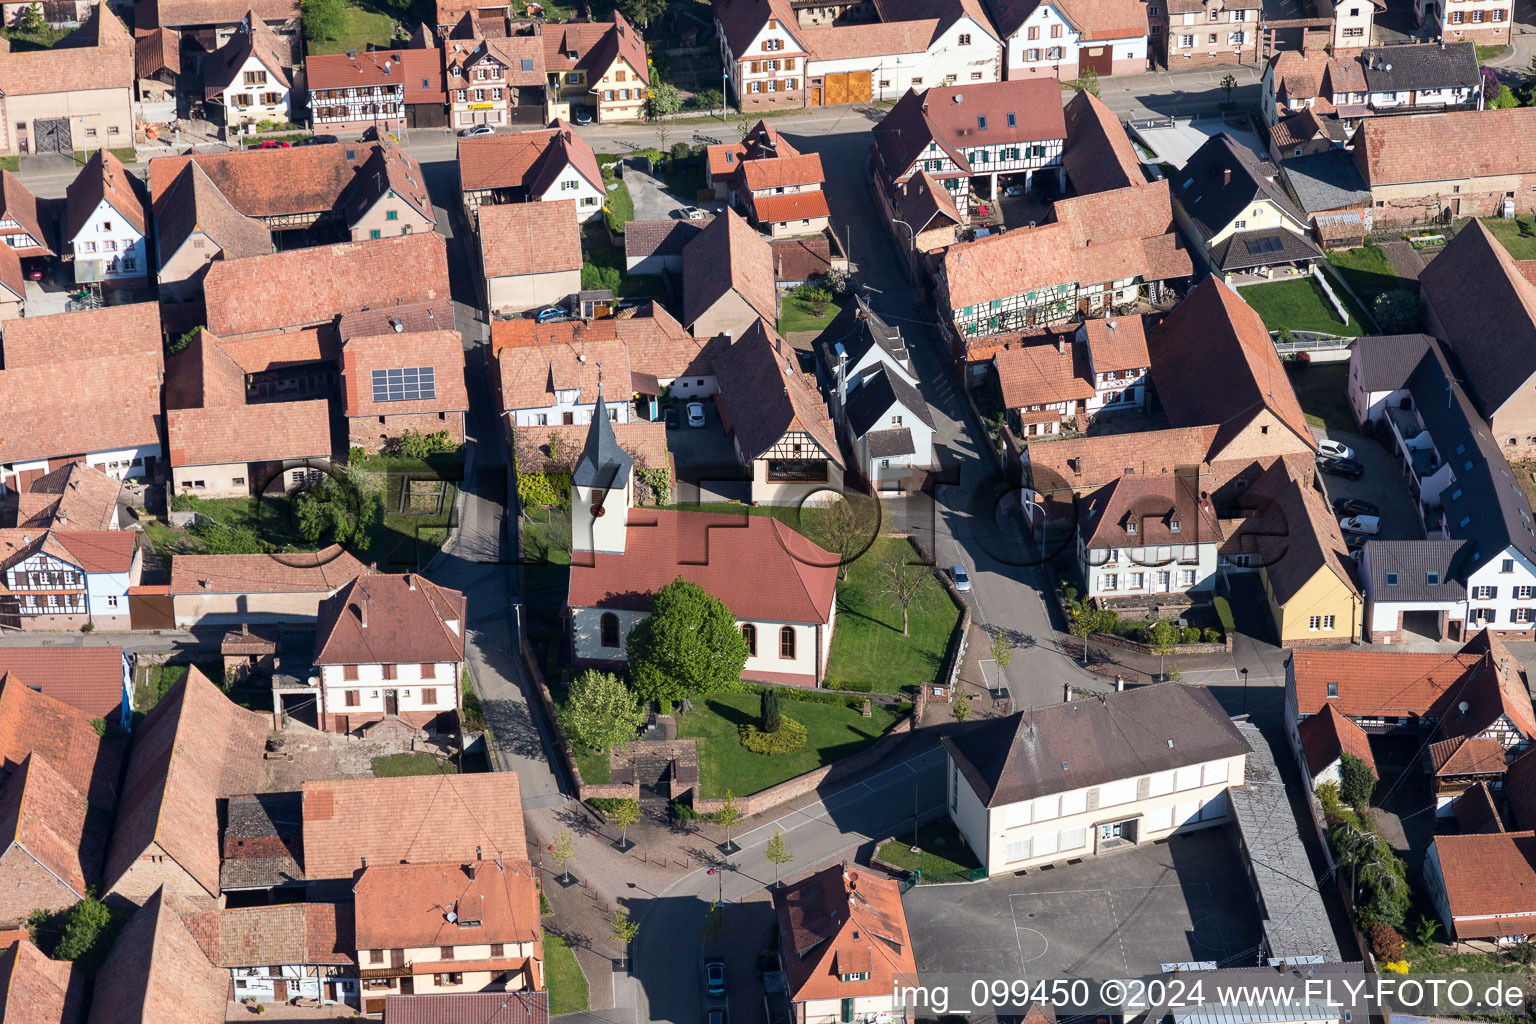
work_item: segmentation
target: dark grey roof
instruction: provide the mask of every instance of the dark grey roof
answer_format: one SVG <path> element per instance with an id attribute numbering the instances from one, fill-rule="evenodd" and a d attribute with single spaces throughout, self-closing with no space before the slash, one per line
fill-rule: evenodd
<path id="1" fill-rule="evenodd" d="M 1209 249 L 1209 256 L 1216 269 L 1226 272 L 1293 262 L 1323 259 L 1324 255 L 1314 244 L 1298 233 L 1279 227 L 1234 233 Z"/>
<path id="2" fill-rule="evenodd" d="M 865 435 L 869 457 L 874 458 L 885 458 L 911 455 L 915 454 L 915 448 L 910 429 L 904 426 L 899 428 L 872 431 Z"/>
<path id="3" fill-rule="evenodd" d="M 1454 572 L 1458 554 L 1466 544 L 1464 540 L 1450 539 L 1373 540 L 1367 541 L 1361 562 L 1369 569 L 1368 587 L 1372 600 L 1378 602 L 1454 602 L 1464 600 L 1466 595 L 1465 584 Z M 1428 583 L 1431 573 L 1438 582 L 1434 584 Z"/>
<path id="4" fill-rule="evenodd" d="M 1246 761 L 1245 785 L 1229 788 L 1232 810 L 1257 892 L 1267 956 L 1274 958 L 1319 956 L 1325 964 L 1334 964 L 1342 959 L 1312 865 L 1299 834 L 1300 826 L 1292 809 L 1290 797 L 1270 746 L 1255 725 L 1245 724 L 1233 728 L 1240 742 L 1252 749 Z"/>
<path id="5" fill-rule="evenodd" d="M 686 244 L 699 234 L 708 223 L 713 220 L 713 216 L 696 221 L 683 220 L 631 221 L 625 227 L 624 245 L 626 258 L 640 258 L 650 256 L 680 256 Z"/>
<path id="6" fill-rule="evenodd" d="M 221 889 L 266 888 L 305 881 L 298 859 L 301 848 L 302 817 L 301 794 L 297 792 L 234 796 L 228 799 L 220 871 Z"/>
<path id="7" fill-rule="evenodd" d="M 1161 683 L 1046 706 L 970 725 L 943 738 L 942 742 L 985 806 L 996 807 L 1042 796 L 1249 753 L 1251 747 L 1209 690 L 1177 683 Z"/>
<path id="8" fill-rule="evenodd" d="M 623 487 L 633 466 L 633 458 L 618 445 L 611 422 L 608 416 L 604 399 L 600 389 L 583 452 L 572 473 L 572 484 L 579 486 L 613 489 Z"/>
<path id="9" fill-rule="evenodd" d="M 1355 163 L 1352 153 L 1341 148 L 1320 153 L 1283 160 L 1281 167 L 1290 192 L 1301 209 L 1308 215 L 1358 205 L 1371 203 L 1371 194 Z"/>
<path id="10" fill-rule="evenodd" d="M 1305 218 L 1278 184 L 1265 177 L 1258 157 L 1228 134 L 1224 133 L 1211 138 L 1195 152 L 1181 170 L 1172 176 L 1174 200 L 1179 203 L 1204 238 L 1208 239 L 1223 229 L 1255 201 L 1270 200 L 1298 221 L 1304 223 Z"/>
<path id="11" fill-rule="evenodd" d="M 1474 42 L 1467 41 L 1438 44 L 1409 45 L 1365 49 L 1361 56 L 1368 89 L 1371 93 L 1476 86 L 1480 75 Z"/>
<path id="12" fill-rule="evenodd" d="M 917 390 L 883 364 L 878 369 L 862 378 L 862 383 L 849 394 L 845 408 L 849 428 L 855 437 L 863 437 L 878 425 L 887 421 L 889 410 L 898 402 L 916 415 L 931 429 L 934 425 L 927 405 Z"/>
<path id="13" fill-rule="evenodd" d="M 1469 541 L 1453 570 L 1463 582 L 1469 574 L 1512 546 L 1536 562 L 1536 537 L 1530 505 L 1494 438 L 1452 373 L 1438 345 L 1431 345 L 1407 382 L 1407 388 L 1441 457 L 1449 463 L 1454 479 L 1441 495 L 1446 530 L 1451 537 Z"/>
<path id="14" fill-rule="evenodd" d="M 855 365 L 877 344 L 884 349 L 895 362 L 911 373 L 912 367 L 908 350 L 898 328 L 892 327 L 871 310 L 864 296 L 856 296 L 856 302 L 844 310 L 822 334 L 817 346 L 818 355 L 829 380 L 835 380 L 839 358 L 845 355 L 850 366 Z"/>
<path id="15" fill-rule="evenodd" d="M 1432 342 L 1425 334 L 1362 337 L 1355 343 L 1354 358 L 1358 367 L 1360 384 L 1365 392 L 1387 392 L 1402 389 Z"/>

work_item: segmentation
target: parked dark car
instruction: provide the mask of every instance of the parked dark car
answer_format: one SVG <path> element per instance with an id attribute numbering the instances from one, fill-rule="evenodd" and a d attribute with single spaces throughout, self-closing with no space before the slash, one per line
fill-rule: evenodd
<path id="1" fill-rule="evenodd" d="M 677 408 L 674 406 L 666 408 L 665 419 L 665 426 L 669 429 L 674 429 L 678 427 L 679 423 L 679 416 Z"/>
<path id="2" fill-rule="evenodd" d="M 1364 474 L 1364 466 L 1357 461 L 1350 459 L 1317 458 L 1317 466 L 1323 473 L 1343 477 L 1347 479 L 1360 479 Z"/>
<path id="3" fill-rule="evenodd" d="M 338 143 L 340 141 L 337 136 L 330 134 L 317 134 L 305 139 L 301 140 L 294 144 L 297 146 L 303 146 Z"/>
<path id="4" fill-rule="evenodd" d="M 1369 516 L 1379 517 L 1380 513 L 1378 506 L 1371 502 L 1356 498 L 1343 498 L 1332 501 L 1332 508 L 1335 515 L 1340 517 Z"/>

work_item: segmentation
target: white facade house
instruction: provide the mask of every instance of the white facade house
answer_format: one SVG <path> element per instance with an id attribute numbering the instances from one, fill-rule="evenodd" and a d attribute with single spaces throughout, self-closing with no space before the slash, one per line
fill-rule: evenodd
<path id="1" fill-rule="evenodd" d="M 797 36 L 800 30 L 786 4 L 783 11 L 767 0 L 754 3 L 749 0 L 725 0 L 716 4 L 717 37 L 732 96 L 744 111 L 778 107 L 802 107 L 805 103 L 806 62 L 811 54 Z"/>
<path id="2" fill-rule="evenodd" d="M 85 165 L 68 188 L 65 237 L 75 264 L 76 283 L 98 283 L 107 288 L 131 288 L 147 283 L 149 270 L 145 240 L 146 228 L 143 202 L 137 188 L 120 161 L 107 150 L 98 150 Z"/>
<path id="3" fill-rule="evenodd" d="M 942 740 L 947 753 L 946 802 L 950 817 L 990 876 L 1154 842 L 1176 833 L 1230 822 L 1229 788 L 1243 786 L 1248 744 L 1208 690 L 1164 683 L 1047 706 L 971 725 Z"/>
<path id="4" fill-rule="evenodd" d="M 1190 483 L 1170 474 L 1157 477 L 1124 477 L 1077 499 L 1077 552 L 1080 575 L 1086 582 L 1086 596 L 1100 598 L 1143 598 L 1156 601 L 1158 595 L 1182 594 L 1211 588 L 1219 568 L 1220 529 L 1208 499 L 1199 498 Z"/>
<path id="5" fill-rule="evenodd" d="M 999 56 L 1001 43 L 991 26 L 967 16 L 957 18 L 926 42 L 926 47 L 902 53 L 879 45 L 889 26 L 847 26 L 803 31 L 803 36 L 811 50 L 808 75 L 814 91 L 816 79 L 825 81 L 828 76 L 869 74 L 872 100 L 883 101 L 895 100 L 911 89 L 921 90 L 934 86 L 971 86 L 1002 81 L 1003 73 Z M 861 36 L 869 41 L 854 54 L 840 55 L 848 48 L 846 40 Z M 904 39 L 913 39 L 913 33 L 902 33 Z"/>
<path id="6" fill-rule="evenodd" d="M 1033 76 L 1050 76 L 1064 81 L 1078 77 L 1082 68 L 1091 68 L 1101 75 L 1124 74 L 1146 71 L 1148 48 L 1146 17 L 1142 16 L 1140 25 L 1130 16 L 1113 17 L 1118 11 L 1113 8 L 1102 10 L 1085 7 L 1076 18 L 1060 4 L 1043 3 L 1028 9 L 1028 15 L 1015 25 L 1011 20 L 1005 22 L 1007 75 L 1009 79 Z M 1082 20 L 1089 17 L 1096 18 L 1092 24 Z"/>
<path id="7" fill-rule="evenodd" d="M 144 234 L 115 207 L 104 198 L 89 215 L 80 230 L 69 239 L 77 268 L 98 267 L 102 283 L 146 278 L 147 258 Z"/>
<path id="8" fill-rule="evenodd" d="M 235 79 L 208 99 L 216 100 L 225 112 L 227 125 L 235 126 L 243 123 L 264 121 L 285 122 L 290 118 L 290 87 L 284 79 L 273 73 L 254 52 L 235 71 Z"/>
<path id="9" fill-rule="evenodd" d="M 0 597 L 0 622 L 19 629 L 71 629 L 89 625 L 102 629 L 129 629 L 128 595 L 130 587 L 139 582 L 143 556 L 134 531 L 73 531 L 12 529 L 0 531 L 0 573 L 4 577 L 5 591 Z"/>

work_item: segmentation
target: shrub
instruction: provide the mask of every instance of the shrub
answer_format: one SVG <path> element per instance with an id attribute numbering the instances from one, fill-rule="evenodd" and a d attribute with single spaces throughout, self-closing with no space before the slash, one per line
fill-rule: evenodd
<path id="1" fill-rule="evenodd" d="M 743 746 L 754 752 L 767 755 L 780 755 L 792 753 L 801 749 L 805 745 L 808 733 L 805 726 L 792 718 L 781 717 L 779 730 L 768 734 L 751 723 L 744 723 L 739 728 L 740 739 Z"/>
<path id="2" fill-rule="evenodd" d="M 1212 601 L 1222 629 L 1229 636 L 1235 632 L 1235 623 L 1229 602 L 1225 597 L 1217 596 Z"/>
<path id="3" fill-rule="evenodd" d="M 90 722 L 91 727 L 99 738 L 105 735 L 107 724 L 105 718 L 93 718 Z"/>
<path id="4" fill-rule="evenodd" d="M 104 955 L 110 943 L 113 922 L 111 913 L 105 905 L 96 899 L 89 896 L 76 904 L 68 913 L 63 936 L 52 954 L 54 959 L 71 961 L 88 960 L 95 956 Z"/>
<path id="5" fill-rule="evenodd" d="M 1377 923 L 1370 928 L 1369 936 L 1373 953 L 1378 961 L 1389 962 L 1402 961 L 1405 957 L 1405 940 L 1394 928 L 1384 923 Z"/>
<path id="6" fill-rule="evenodd" d="M 168 357 L 175 355 L 185 350 L 204 328 L 199 325 L 188 330 L 167 341 L 164 354 Z"/>
<path id="7" fill-rule="evenodd" d="M 1389 961 L 1380 963 L 1380 967 L 1384 970 L 1392 973 L 1407 974 L 1409 969 L 1409 963 L 1405 960 Z"/>
<path id="8" fill-rule="evenodd" d="M 1202 642 L 1207 643 L 1222 643 L 1224 639 L 1220 631 L 1214 628 L 1205 628 L 1201 633 Z"/>
<path id="9" fill-rule="evenodd" d="M 1201 631 L 1198 627 L 1189 626 L 1180 628 L 1180 643 L 1185 644 L 1195 644 L 1200 642 L 1201 636 Z"/>
<path id="10" fill-rule="evenodd" d="M 723 97 L 721 91 L 717 89 L 705 89 L 694 94 L 685 102 L 688 108 L 698 110 L 706 110 L 718 108 L 723 104 Z"/>
<path id="11" fill-rule="evenodd" d="M 835 687 L 828 687 L 852 692 L 865 693 L 873 693 L 874 687 L 871 682 L 863 681 L 849 681 L 840 684 Z"/>
<path id="12" fill-rule="evenodd" d="M 682 161 L 688 159 L 692 154 L 692 150 L 689 144 L 685 142 L 676 142 L 670 148 L 670 156 L 675 161 Z"/>
<path id="13" fill-rule="evenodd" d="M 518 472 L 517 477 L 518 492 L 521 504 L 525 507 L 544 506 L 560 506 L 566 504 L 570 499 L 571 476 L 570 472 Z"/>
<path id="14" fill-rule="evenodd" d="M 1405 289 L 1395 289 L 1376 296 L 1372 306 L 1373 316 L 1381 330 L 1390 334 L 1407 333 L 1418 329 L 1420 321 L 1419 300 L 1415 294 Z"/>
<path id="15" fill-rule="evenodd" d="M 401 434 L 389 439 L 385 445 L 384 454 L 417 459 L 424 459 L 431 455 L 449 452 L 457 450 L 459 445 L 446 430 L 430 433 L 408 430 Z"/>
<path id="16" fill-rule="evenodd" d="M 763 733 L 775 733 L 782 727 L 782 699 L 777 690 L 770 689 L 764 691 L 760 696 L 760 706 L 759 727 Z"/>
<path id="17" fill-rule="evenodd" d="M 1375 774 L 1369 765 L 1359 758 L 1345 751 L 1340 757 L 1340 778 L 1339 793 L 1344 802 L 1355 808 L 1360 809 L 1369 806 L 1370 799 L 1376 783 Z"/>

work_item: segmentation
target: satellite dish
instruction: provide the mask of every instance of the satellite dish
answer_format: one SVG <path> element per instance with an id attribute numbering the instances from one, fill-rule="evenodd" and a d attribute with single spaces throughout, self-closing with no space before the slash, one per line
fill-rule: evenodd
<path id="1" fill-rule="evenodd" d="M 446 913 L 446 919 L 448 923 L 457 923 L 458 915 L 453 910 Z"/>
<path id="2" fill-rule="evenodd" d="M 1464 715 L 1469 709 L 1469 702 L 1465 701 L 1461 701 L 1458 706 L 1458 710 Z"/>

